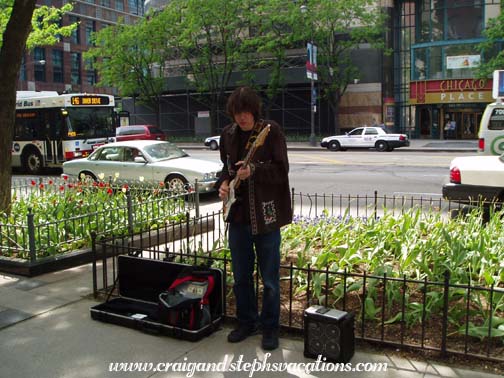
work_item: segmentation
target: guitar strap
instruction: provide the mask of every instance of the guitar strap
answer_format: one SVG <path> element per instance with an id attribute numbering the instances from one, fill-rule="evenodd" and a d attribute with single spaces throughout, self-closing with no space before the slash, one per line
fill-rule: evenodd
<path id="1" fill-rule="evenodd" d="M 255 125 L 248 139 L 245 147 L 243 156 L 241 160 L 245 160 L 246 155 L 247 155 L 249 150 L 253 144 L 257 137 L 264 127 L 266 123 L 261 118 Z M 235 176 L 236 172 L 233 168 L 229 153 L 227 156 L 227 162 L 228 172 L 231 177 Z M 236 150 L 236 157 L 239 154 L 240 144 L 237 142 L 235 146 Z M 237 127 L 239 125 L 234 125 Z"/>
<path id="2" fill-rule="evenodd" d="M 246 156 L 253 143 L 254 143 L 257 137 L 264 127 L 265 123 L 262 119 L 257 122 L 256 123 L 250 136 L 247 142 L 245 149 L 245 156 L 242 156 L 244 160 Z"/>

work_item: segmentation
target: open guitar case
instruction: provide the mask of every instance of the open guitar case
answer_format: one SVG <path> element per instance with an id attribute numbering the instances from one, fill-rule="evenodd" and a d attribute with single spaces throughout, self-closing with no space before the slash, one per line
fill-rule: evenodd
<path id="1" fill-rule="evenodd" d="M 163 320 L 159 304 L 159 295 L 166 291 L 183 270 L 191 265 L 124 255 L 120 255 L 118 259 L 118 272 L 117 281 L 119 297 L 115 297 L 91 308 L 90 310 L 92 319 L 136 329 L 151 334 L 164 335 L 191 341 L 197 341 L 218 329 L 223 316 L 223 300 L 224 296 L 223 273 L 220 269 L 208 268 L 214 278 L 214 287 L 209 296 L 210 322 L 201 328 L 195 329 L 188 329 L 167 324 Z"/>

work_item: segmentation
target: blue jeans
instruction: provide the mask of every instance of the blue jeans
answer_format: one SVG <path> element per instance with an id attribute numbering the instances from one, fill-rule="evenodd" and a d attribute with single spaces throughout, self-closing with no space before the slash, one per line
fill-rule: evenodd
<path id="1" fill-rule="evenodd" d="M 280 230 L 276 230 L 266 234 L 252 235 L 250 224 L 230 223 L 229 228 L 229 243 L 232 259 L 232 264 L 234 280 L 234 292 L 236 300 L 236 314 L 240 325 L 253 325 L 259 321 L 264 329 L 277 329 L 279 325 L 280 305 L 279 269 L 280 265 Z M 256 255 L 264 288 L 262 310 L 259 318 L 258 314 L 253 275 Z"/>

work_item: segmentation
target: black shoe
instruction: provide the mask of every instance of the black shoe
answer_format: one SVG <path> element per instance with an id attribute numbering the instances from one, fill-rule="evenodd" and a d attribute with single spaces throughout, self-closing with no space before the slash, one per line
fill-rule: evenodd
<path id="1" fill-rule="evenodd" d="M 253 324 L 255 325 L 239 325 L 238 328 L 232 331 L 228 334 L 228 342 L 233 343 L 241 342 L 249 336 L 253 335 L 253 334 L 257 333 L 258 329 L 257 325 Z"/>
<path id="2" fill-rule="evenodd" d="M 262 344 L 262 348 L 265 350 L 272 350 L 277 349 L 279 345 L 278 330 L 274 329 L 264 329 L 263 332 Z"/>

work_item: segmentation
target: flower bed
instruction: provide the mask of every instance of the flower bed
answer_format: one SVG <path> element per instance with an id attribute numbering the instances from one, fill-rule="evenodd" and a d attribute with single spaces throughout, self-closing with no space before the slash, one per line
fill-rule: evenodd
<path id="1" fill-rule="evenodd" d="M 149 187 L 142 185 L 130 186 L 114 182 L 70 182 L 62 179 L 57 181 L 50 180 L 45 183 L 31 181 L 29 191 L 14 193 L 10 214 L 0 215 L 0 265 L 17 266 L 24 263 L 30 263 L 37 266 L 52 259 L 60 259 L 65 255 L 75 255 L 76 251 L 89 250 L 91 245 L 91 232 L 106 236 L 124 235 L 141 232 L 184 220 L 188 209 L 183 195 L 174 195 L 165 190 L 162 183 L 159 187 Z"/>

